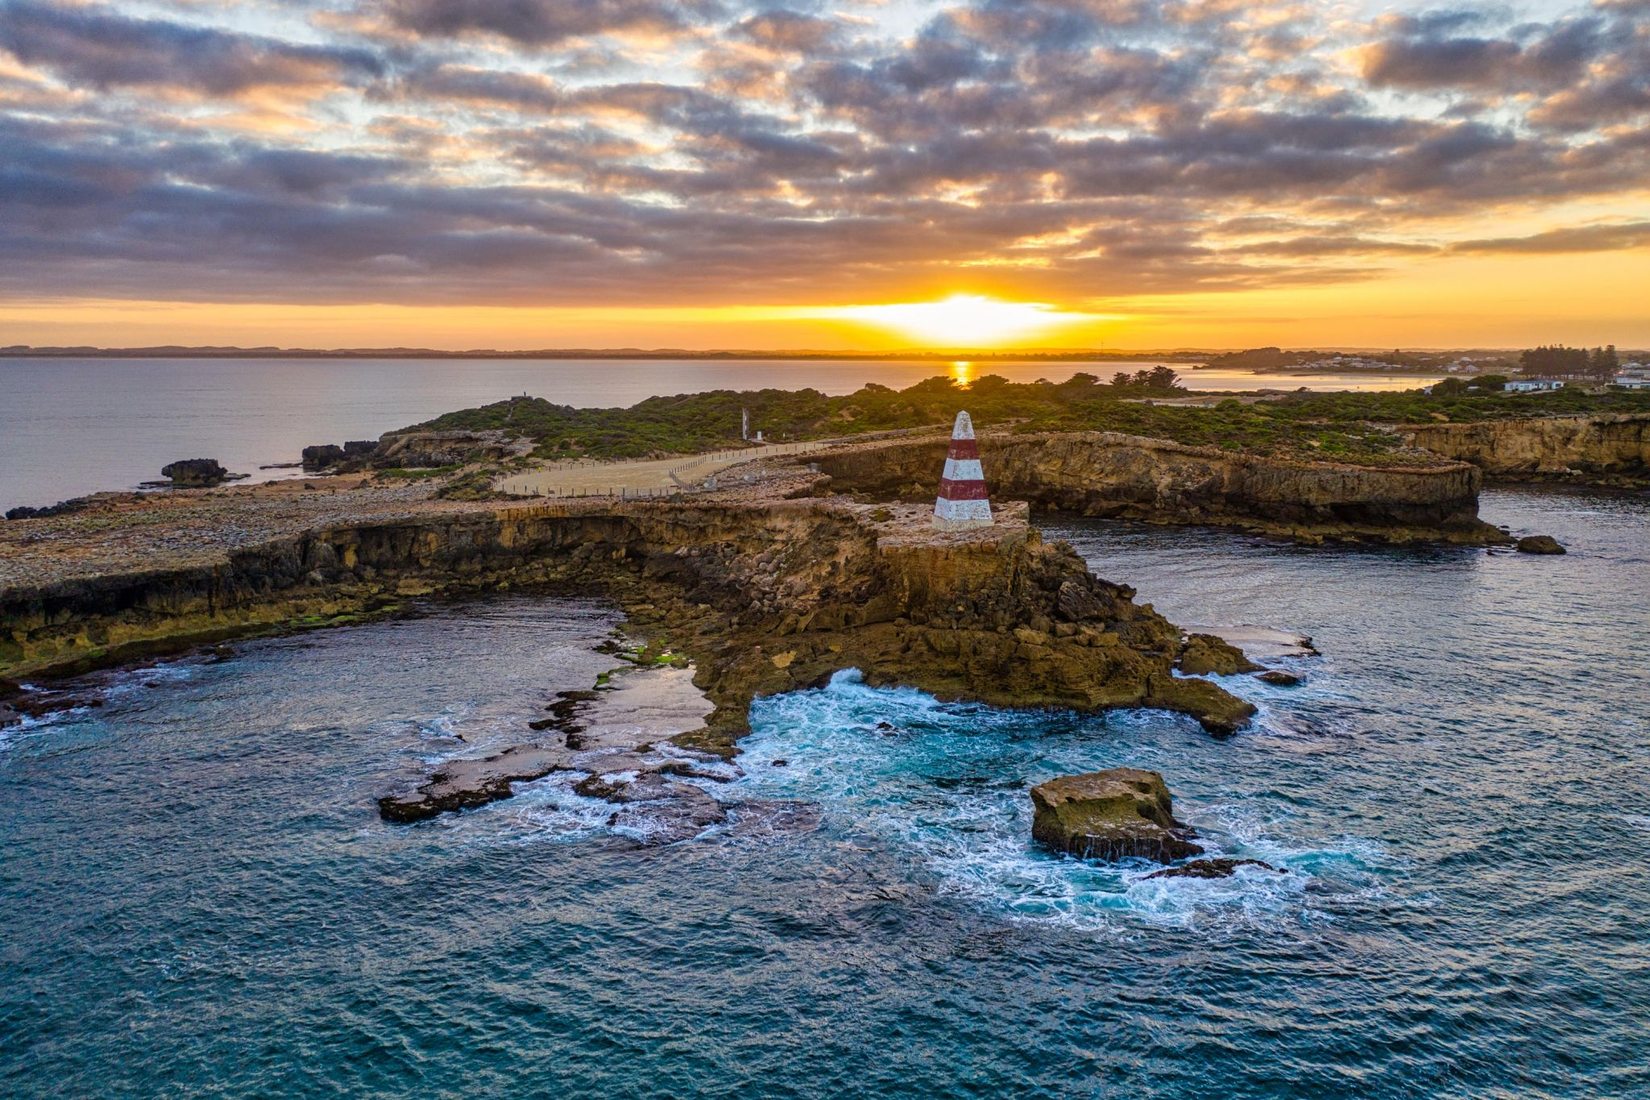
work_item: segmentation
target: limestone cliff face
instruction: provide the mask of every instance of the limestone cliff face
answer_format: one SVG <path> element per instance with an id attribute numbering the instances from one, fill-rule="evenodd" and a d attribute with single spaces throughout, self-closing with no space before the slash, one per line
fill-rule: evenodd
<path id="1" fill-rule="evenodd" d="M 134 655 L 151 646 L 214 638 L 383 607 L 405 596 L 530 585 L 568 584 L 605 590 L 625 606 L 639 627 L 690 653 L 699 665 L 696 680 L 717 707 L 702 742 L 725 750 L 742 732 L 752 697 L 819 684 L 840 669 L 858 666 L 872 683 L 897 683 L 994 704 L 1073 707 L 1152 706 L 1190 712 L 1217 734 L 1239 728 L 1253 710 L 1211 682 L 1172 675 L 1180 631 L 1156 613 L 1132 603 L 1133 591 L 1095 578 L 1069 546 L 1043 544 L 1020 505 L 1004 508 L 995 526 L 978 532 L 933 532 L 924 507 L 875 508 L 834 499 L 733 503 L 541 505 L 329 528 L 239 552 L 212 566 L 114 575 L 0 593 L 0 676 Z"/>
<path id="2" fill-rule="evenodd" d="M 1401 430 L 1417 446 L 1449 458 L 1472 463 L 1490 476 L 1511 478 L 1573 475 L 1650 477 L 1650 414 L 1618 414 L 1613 415 L 1537 418 L 1472 423 L 1416 425 Z"/>
<path id="3" fill-rule="evenodd" d="M 994 496 L 1028 500 L 1039 506 L 1081 514 L 1162 522 L 1233 526 L 1308 541 L 1332 539 L 1402 542 L 1444 540 L 1474 543 L 1504 541 L 1505 535 L 1476 518 L 1481 472 L 1465 462 L 1433 467 L 1371 467 L 1255 456 L 1115 433 L 1078 432 L 1016 435 L 992 433 L 981 438 L 982 457 Z M 932 496 L 934 473 L 943 459 L 944 441 L 897 441 L 828 455 L 817 460 L 835 490 L 914 500 Z"/>

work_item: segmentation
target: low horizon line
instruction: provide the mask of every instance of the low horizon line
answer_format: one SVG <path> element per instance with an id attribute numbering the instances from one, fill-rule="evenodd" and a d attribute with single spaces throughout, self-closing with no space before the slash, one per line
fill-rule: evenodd
<path id="1" fill-rule="evenodd" d="M 0 358 L 159 358 L 163 357 L 270 358 L 428 358 L 473 359 L 506 358 L 718 359 L 737 360 L 784 359 L 840 360 L 956 360 L 1011 361 L 1031 359 L 1058 361 L 1102 361 L 1149 357 L 1197 358 L 1272 348 L 1285 352 L 1366 353 L 1515 353 L 1522 348 L 1461 345 L 1444 345 L 1391 349 L 1366 345 L 1343 345 L 1234 347 L 1056 348 L 978 349 L 908 348 L 883 351 L 797 348 L 717 348 L 713 349 L 620 347 L 499 349 L 495 348 L 448 349 L 407 346 L 312 348 L 265 345 L 154 345 L 111 347 L 91 345 L 18 345 L 0 346 Z"/>

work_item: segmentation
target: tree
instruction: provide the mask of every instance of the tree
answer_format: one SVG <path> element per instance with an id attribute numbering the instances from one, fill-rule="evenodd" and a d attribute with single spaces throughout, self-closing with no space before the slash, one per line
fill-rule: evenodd
<path id="1" fill-rule="evenodd" d="M 1612 381 L 1621 367 L 1614 344 L 1607 347 L 1594 348 L 1590 356 L 1587 374 L 1595 381 L 1608 383 Z"/>
<path id="2" fill-rule="evenodd" d="M 1594 360 L 1586 349 L 1553 345 L 1524 350 L 1519 356 L 1520 372 L 1527 377 L 1580 378 L 1594 377 Z"/>
<path id="3" fill-rule="evenodd" d="M 1147 387 L 1154 390 L 1165 391 L 1170 391 L 1182 388 L 1178 375 L 1173 369 L 1165 365 L 1159 365 L 1147 373 Z"/>
<path id="4" fill-rule="evenodd" d="M 1111 385 L 1119 389 L 1127 388 L 1131 386 L 1133 381 L 1132 376 L 1127 372 L 1118 372 L 1113 375 Z"/>

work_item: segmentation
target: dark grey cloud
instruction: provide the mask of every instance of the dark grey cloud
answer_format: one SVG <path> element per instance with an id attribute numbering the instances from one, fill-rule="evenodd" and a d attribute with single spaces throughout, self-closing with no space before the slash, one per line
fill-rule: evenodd
<path id="1" fill-rule="evenodd" d="M 419 34 L 440 36 L 493 35 L 519 43 L 536 46 L 552 45 L 573 38 L 620 31 L 670 32 L 683 29 L 695 15 L 705 14 L 705 5 L 666 2 L 662 0 L 391 0 L 382 6 L 394 26 Z"/>
<path id="2" fill-rule="evenodd" d="M 14 0 L 0 6 L 0 46 L 28 64 L 41 66 L 78 85 L 101 89 L 122 86 L 184 87 L 207 95 L 228 96 L 257 87 L 330 84 L 375 76 L 382 71 L 382 60 L 372 51 L 357 47 L 303 45 L 176 22 L 128 18 L 104 9 Z"/>
<path id="3" fill-rule="evenodd" d="M 1467 253 L 1568 253 L 1602 251 L 1644 247 L 1650 244 L 1650 221 L 1571 227 L 1520 237 L 1508 237 L 1462 241 L 1451 246 L 1451 251 Z"/>
<path id="4" fill-rule="evenodd" d="M 1614 35 L 1624 29 L 1619 23 L 1597 15 L 1567 18 L 1550 24 L 1527 24 L 1507 27 L 1491 36 L 1461 33 L 1464 28 L 1481 29 L 1489 20 L 1480 12 L 1439 12 L 1430 16 L 1394 20 L 1392 33 L 1374 44 L 1366 53 L 1364 75 L 1375 86 L 1415 89 L 1487 89 L 1508 93 L 1534 89 L 1558 89 L 1582 79 L 1591 64 L 1623 45 Z"/>
<path id="5" fill-rule="evenodd" d="M 1518 23 L 1491 8 L 1449 9 L 1383 22 L 1361 34 L 1319 19 L 1312 4 L 1258 3 L 1251 19 L 1202 0 L 957 0 L 911 33 L 889 33 L 870 2 L 670 4 L 623 0 L 324 3 L 305 28 L 179 2 L 168 19 L 134 19 L 107 5 L 0 0 L 0 46 L 22 65 L 0 85 L 0 289 L 9 292 L 336 301 L 567 303 L 845 300 L 957 286 L 1065 302 L 1103 295 L 1300 284 L 1369 276 L 1401 258 L 1453 252 L 1528 252 L 1646 247 L 1640 221 L 1523 237 L 1450 243 L 1444 220 L 1537 210 L 1582 198 L 1627 201 L 1650 175 L 1650 2 L 1594 3 L 1544 23 Z M 267 87 L 305 87 L 281 132 L 244 128 L 210 113 Z M 1362 78 L 1340 63 L 1347 50 L 1365 51 Z"/>

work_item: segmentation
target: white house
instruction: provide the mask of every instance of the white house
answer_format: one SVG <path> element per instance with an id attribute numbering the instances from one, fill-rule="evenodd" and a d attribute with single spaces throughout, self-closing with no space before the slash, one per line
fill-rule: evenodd
<path id="1" fill-rule="evenodd" d="M 1550 379 L 1515 379 L 1507 382 L 1504 386 L 1504 392 L 1532 392 L 1555 391 L 1563 388 L 1565 384 L 1562 380 Z"/>
<path id="2" fill-rule="evenodd" d="M 1612 380 L 1614 385 L 1636 390 L 1650 390 L 1650 376 L 1634 375 L 1618 375 Z"/>

